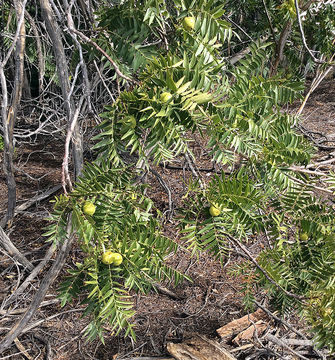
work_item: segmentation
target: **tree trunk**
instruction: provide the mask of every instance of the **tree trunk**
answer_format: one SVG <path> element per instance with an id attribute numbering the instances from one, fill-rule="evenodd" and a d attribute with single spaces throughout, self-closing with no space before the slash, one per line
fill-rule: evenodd
<path id="1" fill-rule="evenodd" d="M 7 213 L 5 218 L 1 223 L 2 226 L 10 224 L 13 217 L 16 204 L 16 184 L 14 174 L 13 157 L 14 153 L 13 134 L 16 117 L 18 108 L 21 98 L 24 79 L 24 64 L 25 42 L 25 25 L 24 20 L 19 24 L 17 42 L 16 40 L 15 57 L 15 65 L 14 86 L 11 105 L 7 113 L 8 99 L 7 86 L 4 74 L 4 66 L 6 65 L 6 61 L 2 62 L 0 77 L 1 75 L 2 101 L 2 114 L 4 138 L 4 160 L 3 165 L 6 178 L 8 193 L 8 200 Z M 23 16 L 24 8 L 22 1 L 15 0 L 14 3 L 17 21 Z"/>
<path id="2" fill-rule="evenodd" d="M 40 3 L 42 11 L 42 16 L 46 24 L 47 30 L 53 45 L 53 49 L 56 61 L 57 72 L 60 83 L 66 111 L 67 112 L 68 126 L 70 128 L 74 115 L 74 103 L 71 97 L 70 90 L 68 67 L 68 60 L 66 57 L 61 37 L 61 32 L 55 19 L 49 0 L 40 0 Z M 74 175 L 75 179 L 81 174 L 83 163 L 83 153 L 82 136 L 80 128 L 78 124 L 76 124 L 72 136 L 72 151 L 74 166 Z"/>
<path id="3" fill-rule="evenodd" d="M 278 70 L 278 66 L 279 66 L 283 59 L 283 54 L 285 45 L 290 34 L 292 26 L 292 21 L 288 20 L 286 24 L 285 24 L 281 33 L 280 38 L 276 46 L 276 51 L 274 64 L 271 73 L 272 76 L 276 75 Z"/>

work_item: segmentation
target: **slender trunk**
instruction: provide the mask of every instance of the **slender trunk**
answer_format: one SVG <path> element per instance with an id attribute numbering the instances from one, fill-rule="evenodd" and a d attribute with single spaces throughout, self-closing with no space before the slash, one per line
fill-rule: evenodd
<path id="1" fill-rule="evenodd" d="M 18 108 L 21 98 L 24 79 L 24 63 L 25 41 L 25 26 L 24 19 L 19 24 L 19 19 L 23 18 L 24 6 L 23 1 L 15 0 L 14 5 L 18 22 L 18 34 L 15 46 L 15 63 L 14 86 L 11 105 L 7 113 L 8 102 L 7 85 L 4 73 L 4 67 L 8 59 L 7 56 L 1 66 L 0 72 L 2 93 L 2 115 L 4 139 L 4 160 L 3 165 L 6 178 L 8 193 L 8 200 L 7 213 L 5 219 L 0 223 L 3 225 L 10 224 L 13 217 L 16 204 L 16 184 L 14 174 L 13 157 L 14 153 L 13 132 Z"/>
<path id="2" fill-rule="evenodd" d="M 275 75 L 277 74 L 278 66 L 279 66 L 283 59 L 283 54 L 286 43 L 291 31 L 292 25 L 292 21 L 288 20 L 286 24 L 285 24 L 281 33 L 280 38 L 277 44 L 276 45 L 276 51 L 274 64 L 271 73 L 271 75 Z"/>
<path id="3" fill-rule="evenodd" d="M 42 11 L 42 15 L 45 22 L 47 30 L 52 42 L 57 68 L 57 72 L 60 83 L 66 111 L 67 112 L 68 126 L 70 129 L 73 119 L 75 106 L 73 100 L 71 99 L 68 68 L 68 60 L 66 57 L 61 37 L 61 32 L 55 19 L 49 0 L 40 0 L 40 3 Z M 74 166 L 74 171 L 75 179 L 81 174 L 83 163 L 83 151 L 82 136 L 80 128 L 78 124 L 76 124 L 72 136 L 72 151 Z"/>

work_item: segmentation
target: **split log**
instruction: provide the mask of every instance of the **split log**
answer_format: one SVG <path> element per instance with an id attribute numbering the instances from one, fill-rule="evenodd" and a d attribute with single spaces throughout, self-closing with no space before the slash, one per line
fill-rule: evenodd
<path id="1" fill-rule="evenodd" d="M 198 334 L 192 334 L 190 338 L 183 341 L 183 343 L 168 343 L 167 348 L 168 352 L 177 360 L 235 360 L 237 359 L 216 342 Z"/>

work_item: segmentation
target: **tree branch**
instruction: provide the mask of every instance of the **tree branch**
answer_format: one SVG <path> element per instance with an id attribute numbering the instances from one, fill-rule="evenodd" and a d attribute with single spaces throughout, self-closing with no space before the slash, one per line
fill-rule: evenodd
<path id="1" fill-rule="evenodd" d="M 67 237 L 64 241 L 58 253 L 54 263 L 42 281 L 40 286 L 33 299 L 30 305 L 25 313 L 16 325 L 11 329 L 0 343 L 0 354 L 6 350 L 10 346 L 14 340 L 25 328 L 37 310 L 39 306 L 43 300 L 50 286 L 54 281 L 63 267 L 72 245 L 75 236 L 71 232 L 71 222 L 69 218 L 67 229 Z"/>
<path id="2" fill-rule="evenodd" d="M 324 64 L 326 63 L 331 65 L 335 65 L 335 63 L 330 62 L 321 60 L 316 58 L 313 53 L 312 50 L 310 50 L 307 44 L 301 20 L 299 7 L 298 0 L 294 0 L 297 18 L 299 29 L 301 36 L 303 44 L 305 48 L 311 57 L 313 62 L 317 63 L 318 64 Z"/>

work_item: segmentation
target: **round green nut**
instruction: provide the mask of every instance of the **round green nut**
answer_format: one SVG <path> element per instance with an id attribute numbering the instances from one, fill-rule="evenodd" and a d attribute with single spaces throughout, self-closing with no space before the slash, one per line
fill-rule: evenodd
<path id="1" fill-rule="evenodd" d="M 121 264 L 123 262 L 123 258 L 121 254 L 117 253 L 114 253 L 114 260 L 113 264 L 117 266 Z"/>
<path id="2" fill-rule="evenodd" d="M 163 92 L 160 96 L 160 100 L 165 103 L 167 103 L 170 99 L 171 101 L 172 95 L 172 94 L 168 92 Z"/>
<path id="3" fill-rule="evenodd" d="M 219 210 L 218 204 L 214 203 L 212 204 L 211 205 L 209 211 L 210 215 L 214 217 L 219 216 L 221 213 L 220 208 Z"/>
<path id="4" fill-rule="evenodd" d="M 307 233 L 305 232 L 301 233 L 300 232 L 299 239 L 302 241 L 307 241 L 309 237 Z"/>
<path id="5" fill-rule="evenodd" d="M 123 258 L 121 254 L 109 251 L 106 251 L 106 252 L 102 254 L 102 262 L 107 265 L 114 265 L 118 266 L 119 265 L 123 262 Z"/>
<path id="6" fill-rule="evenodd" d="M 183 20 L 182 24 L 185 30 L 189 31 L 194 29 L 195 25 L 195 18 L 190 16 L 189 17 L 185 17 Z"/>
<path id="7" fill-rule="evenodd" d="M 85 215 L 89 215 L 90 216 L 94 215 L 94 214 L 96 210 L 96 206 L 90 201 L 86 201 L 84 204 L 82 209 Z"/>
<path id="8" fill-rule="evenodd" d="M 114 261 L 114 253 L 110 251 L 107 251 L 102 254 L 102 258 L 101 258 L 103 263 L 107 265 L 109 265 L 113 263 Z"/>

